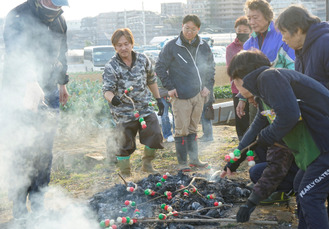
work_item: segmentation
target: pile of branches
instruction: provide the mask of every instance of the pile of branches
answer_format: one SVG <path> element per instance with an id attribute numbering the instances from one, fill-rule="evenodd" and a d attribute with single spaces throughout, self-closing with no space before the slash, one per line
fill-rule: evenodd
<path id="1" fill-rule="evenodd" d="M 157 224 L 156 228 L 165 228 L 164 223 L 170 223 L 171 226 L 180 225 L 188 223 L 187 225 L 212 224 L 225 217 L 225 213 L 236 203 L 240 203 L 244 202 L 251 192 L 243 182 L 235 182 L 225 178 L 210 182 L 203 174 L 194 174 L 191 176 L 180 172 L 176 175 L 167 174 L 164 176 L 160 174 L 150 175 L 136 183 L 123 181 L 123 184 L 117 184 L 112 188 L 100 193 L 95 194 L 89 201 L 91 208 L 95 211 L 100 222 L 110 218 L 115 221 L 119 218 L 128 216 L 138 223 L 131 225 L 125 225 L 121 224 L 119 228 L 140 228 L 141 224 L 146 223 L 153 223 Z M 134 203 L 133 206 L 125 206 L 125 203 Z M 170 207 L 171 212 L 165 210 Z"/>

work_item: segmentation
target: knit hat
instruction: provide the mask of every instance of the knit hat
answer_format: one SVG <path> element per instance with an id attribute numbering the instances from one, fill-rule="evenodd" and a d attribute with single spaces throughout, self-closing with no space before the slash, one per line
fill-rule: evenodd
<path id="1" fill-rule="evenodd" d="M 54 5 L 59 7 L 64 6 L 69 6 L 68 0 L 51 0 Z"/>

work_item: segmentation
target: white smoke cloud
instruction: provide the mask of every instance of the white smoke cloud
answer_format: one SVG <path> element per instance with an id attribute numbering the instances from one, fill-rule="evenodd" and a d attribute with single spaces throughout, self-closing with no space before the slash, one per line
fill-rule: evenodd
<path id="1" fill-rule="evenodd" d="M 45 156 L 47 156 L 44 143 L 51 140 L 53 136 L 47 134 L 56 127 L 56 114 L 49 112 L 43 113 L 26 110 L 25 103 L 35 104 L 34 96 L 26 97 L 28 85 L 38 82 L 42 88 L 50 86 L 46 83 L 56 82 L 55 76 L 46 80 L 40 80 L 44 75 L 48 76 L 53 73 L 52 68 L 59 63 L 52 64 L 54 60 L 53 49 L 48 45 L 53 43 L 49 42 L 50 36 L 44 36 L 26 37 L 19 35 L 12 37 L 14 46 L 11 55 L 7 55 L 3 63 L 1 58 L 0 68 L 3 64 L 4 71 L 0 80 L 0 194 L 0 198 L 4 199 L 8 194 L 8 203 L 17 201 L 16 190 L 27 190 L 31 185 L 31 177 L 37 175 L 37 168 L 42 169 L 46 168 Z M 34 212 L 29 208 L 28 218 L 25 223 L 27 228 L 45 228 L 49 229 L 56 228 L 72 228 L 87 229 L 99 228 L 92 212 L 88 209 L 87 204 L 81 204 L 72 198 L 59 187 L 50 187 L 41 191 L 46 195 L 45 209 L 41 212 Z M 88 126 L 94 119 L 95 112 L 82 117 L 80 113 L 71 112 L 65 115 L 60 115 L 58 120 L 61 128 L 65 125 L 65 130 L 57 133 L 63 137 L 71 137 L 75 142 L 87 140 L 91 132 L 98 125 Z M 91 104 L 90 110 L 100 110 L 101 103 Z M 115 151 L 117 146 L 110 136 L 110 144 Z M 40 36 L 44 31 L 38 31 L 36 26 L 32 32 Z M 98 140 L 105 143 L 107 135 L 103 135 Z M 14 222 L 10 229 L 18 228 Z M 47 203 L 50 194 L 51 203 Z"/>

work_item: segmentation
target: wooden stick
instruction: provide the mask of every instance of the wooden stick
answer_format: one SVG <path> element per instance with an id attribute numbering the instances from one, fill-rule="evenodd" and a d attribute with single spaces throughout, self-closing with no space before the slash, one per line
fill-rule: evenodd
<path id="1" fill-rule="evenodd" d="M 208 210 L 220 208 L 225 207 L 231 207 L 232 209 L 233 205 L 231 204 L 223 204 L 219 206 L 218 206 L 203 208 L 198 210 L 192 211 L 182 211 L 177 213 L 182 214 L 191 213 L 191 214 L 199 212 L 204 210 Z"/>
<path id="2" fill-rule="evenodd" d="M 237 223 L 236 219 L 220 218 L 215 218 L 213 219 L 168 219 L 164 220 L 154 219 L 140 219 L 139 218 L 138 223 L 218 223 L 222 222 L 233 223 Z M 255 221 L 249 221 L 248 223 L 252 224 L 256 224 L 265 225 L 263 224 L 272 225 L 278 225 L 278 222 L 276 221 L 267 221 L 253 220 Z"/>
<path id="3" fill-rule="evenodd" d="M 120 173 L 117 173 L 118 175 L 123 181 L 126 187 L 128 187 L 128 185 L 124 178 L 123 177 Z"/>
<path id="4" fill-rule="evenodd" d="M 126 181 L 120 173 L 117 173 L 118 175 L 123 181 L 126 187 L 128 187 L 128 185 Z M 136 190 L 138 187 L 138 185 L 136 183 L 132 182 L 130 183 L 133 183 L 134 187 L 135 185 L 134 189 Z"/>
<path id="5" fill-rule="evenodd" d="M 257 141 L 255 141 L 253 142 L 244 148 L 240 151 L 241 153 L 241 154 L 248 150 L 253 146 L 257 144 Z M 211 181 L 223 171 L 220 170 L 218 170 L 212 174 L 209 179 Z"/>

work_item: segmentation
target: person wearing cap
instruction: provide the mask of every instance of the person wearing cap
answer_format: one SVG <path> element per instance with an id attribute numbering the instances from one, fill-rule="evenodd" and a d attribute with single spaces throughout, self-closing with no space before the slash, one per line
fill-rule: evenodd
<path id="1" fill-rule="evenodd" d="M 6 18 L 3 35 L 5 46 L 5 63 L 2 82 L 0 106 L 1 116 L 0 144 L 9 161 L 5 164 L 10 165 L 8 169 L 9 198 L 13 201 L 13 219 L 25 219 L 29 214 L 26 206 L 27 196 L 31 205 L 31 211 L 36 214 L 43 210 L 43 199 L 44 189 L 49 185 L 52 160 L 52 150 L 60 104 L 65 105 L 69 95 L 65 86 L 68 82 L 66 53 L 67 49 L 67 28 L 63 13 L 62 6 L 68 6 L 68 0 L 28 0 L 10 11 Z"/>

